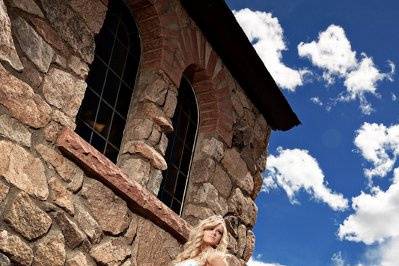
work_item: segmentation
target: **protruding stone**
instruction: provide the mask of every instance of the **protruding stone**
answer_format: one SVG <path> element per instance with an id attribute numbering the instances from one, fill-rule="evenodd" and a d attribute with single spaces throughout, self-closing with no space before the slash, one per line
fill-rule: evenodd
<path id="1" fill-rule="evenodd" d="M 51 62 L 54 55 L 54 51 L 51 46 L 46 43 L 25 20 L 18 16 L 13 22 L 15 26 L 16 31 L 16 35 L 19 43 L 22 50 L 27 56 L 38 68 L 42 72 L 46 73 L 48 70 Z"/>
<path id="2" fill-rule="evenodd" d="M 148 182 L 150 175 L 150 170 L 151 166 L 149 162 L 147 160 L 139 158 L 128 158 L 122 162 L 120 166 L 123 171 L 128 175 L 131 180 L 135 180 L 136 181 L 142 185 L 144 185 Z"/>
<path id="3" fill-rule="evenodd" d="M 3 0 L 0 0 L 0 19 L 1 23 L 0 32 L 0 60 L 3 60 L 7 62 L 16 70 L 20 71 L 24 68 L 20 60 L 15 48 L 14 42 L 12 37 L 11 24 L 10 19 L 8 15 L 6 7 Z"/>
<path id="4" fill-rule="evenodd" d="M 232 178 L 234 183 L 238 186 L 244 191 L 249 194 L 253 191 L 253 180 L 247 168 L 246 164 L 243 160 L 238 152 L 234 149 L 227 150 L 222 161 L 223 166 L 228 172 Z"/>
<path id="5" fill-rule="evenodd" d="M 72 249 L 78 246 L 85 239 L 85 235 L 79 228 L 66 214 L 62 212 L 58 212 L 55 218 L 58 225 L 61 229 L 65 239 L 65 241 L 68 247 Z"/>
<path id="6" fill-rule="evenodd" d="M 129 141 L 125 146 L 123 150 L 124 153 L 138 154 L 149 160 L 151 163 L 151 165 L 160 170 L 165 170 L 167 169 L 167 165 L 165 160 L 162 155 L 157 152 L 154 148 L 146 144 L 145 142 L 141 141 Z"/>
<path id="7" fill-rule="evenodd" d="M 4 230 L 0 230 L 0 251 L 1 251 L 8 255 L 9 259 L 17 264 L 27 266 L 31 265 L 33 258 L 33 253 L 30 247 L 21 239 L 18 236 L 10 234 Z"/>
<path id="8" fill-rule="evenodd" d="M 52 105 L 60 109 L 68 115 L 72 117 L 75 117 L 78 111 L 84 96 L 85 91 L 87 84 L 82 80 L 76 78 L 70 74 L 64 71 L 60 70 L 56 68 L 51 68 L 48 74 L 46 75 L 43 86 L 43 93 L 47 101 Z"/>
<path id="9" fill-rule="evenodd" d="M 94 53 L 94 36 L 81 18 L 75 14 L 73 10 L 70 8 L 69 3 L 62 0 L 41 0 L 42 6 L 46 14 L 46 16 L 52 25 L 59 34 L 75 51 L 79 53 L 83 60 L 90 64 L 93 61 Z"/>
<path id="10" fill-rule="evenodd" d="M 255 245 L 255 238 L 254 233 L 250 230 L 248 230 L 246 236 L 246 247 L 242 257 L 246 261 L 248 261 L 250 258 L 252 256 Z"/>
<path id="11" fill-rule="evenodd" d="M 4 177 L 6 181 L 29 194 L 39 198 L 43 200 L 47 199 L 49 192 L 44 167 L 41 161 L 30 154 L 21 147 L 8 141 L 0 141 L 0 176 Z"/>
<path id="12" fill-rule="evenodd" d="M 212 177 L 211 182 L 219 192 L 222 197 L 227 198 L 228 198 L 231 192 L 232 188 L 232 184 L 230 179 L 228 175 L 223 169 L 223 168 L 218 165 L 217 165 L 213 176 Z"/>
<path id="13" fill-rule="evenodd" d="M 0 64 L 0 105 L 3 105 L 10 113 L 15 118 L 25 124 L 35 128 L 40 128 L 45 126 L 49 122 L 50 118 L 51 109 L 41 97 L 33 92 L 33 90 L 30 86 L 12 75 Z"/>
<path id="14" fill-rule="evenodd" d="M 65 264 L 65 266 L 92 266 L 87 257 L 87 256 L 80 251 L 75 251 L 70 254 L 69 254 Z"/>
<path id="15" fill-rule="evenodd" d="M 44 266 L 48 265 L 55 266 L 60 266 L 64 265 L 66 254 L 65 249 L 64 238 L 61 232 L 50 232 L 50 233 L 38 241 L 35 247 L 34 256 L 33 266 Z"/>
<path id="16" fill-rule="evenodd" d="M 73 202 L 72 193 L 68 190 L 66 188 L 58 178 L 54 177 L 49 180 L 50 192 L 50 197 L 53 202 L 60 207 L 67 211 L 70 215 L 74 215 L 75 211 Z"/>
<path id="17" fill-rule="evenodd" d="M 75 205 L 76 213 L 74 217 L 79 226 L 86 234 L 91 242 L 92 243 L 96 243 L 100 242 L 102 235 L 102 231 L 98 223 L 97 222 L 80 202 L 76 201 Z"/>
<path id="18" fill-rule="evenodd" d="M 91 179 L 87 179 L 84 184 L 81 192 L 87 203 L 86 205 L 89 209 L 91 213 L 98 222 L 103 230 L 116 236 L 126 230 L 129 224 L 129 218 L 128 209 L 125 201 L 121 199 L 113 193 L 113 191 L 105 186 L 101 183 L 95 180 Z"/>
<path id="19" fill-rule="evenodd" d="M 199 188 L 196 195 L 194 199 L 194 202 L 198 203 L 205 204 L 211 208 L 216 214 L 222 215 L 222 216 L 226 214 L 228 210 L 228 207 L 226 201 L 222 198 L 218 196 L 218 193 L 216 189 L 213 185 L 209 183 L 205 183 L 202 187 Z"/>
<path id="20" fill-rule="evenodd" d="M 131 250 L 129 246 L 125 244 L 119 240 L 115 239 L 113 240 L 109 240 L 99 244 L 95 246 L 91 249 L 90 254 L 96 261 L 98 263 L 102 265 L 119 265 L 123 261 L 129 256 L 131 255 Z"/>
<path id="21" fill-rule="evenodd" d="M 6 198 L 9 191 L 9 186 L 8 186 L 2 182 L 0 180 L 0 204 L 2 203 L 5 198 Z"/>
<path id="22" fill-rule="evenodd" d="M 239 217 L 246 225 L 253 226 L 255 223 L 257 211 L 257 208 L 255 204 L 251 199 L 252 198 L 246 197 L 244 196 L 239 188 L 236 188 L 233 192 L 232 196 L 230 198 L 228 203 L 229 207 L 229 211 Z"/>
<path id="23" fill-rule="evenodd" d="M 160 128 L 159 126 L 154 126 L 150 135 L 147 141 L 150 145 L 154 147 L 159 143 L 161 135 Z"/>
<path id="24" fill-rule="evenodd" d="M 30 240 L 37 238 L 45 234 L 49 229 L 52 223 L 51 218 L 42 210 L 36 205 L 26 193 L 20 192 L 6 211 L 5 210 L 4 216 L 5 220 L 10 224 L 12 228 L 18 232 L 26 238 Z"/>
<path id="25" fill-rule="evenodd" d="M 18 8 L 28 13 L 44 18 L 44 15 L 39 7 L 34 1 L 28 0 L 13 0 L 13 5 Z"/>
<path id="26" fill-rule="evenodd" d="M 46 162 L 50 163 L 52 165 L 63 180 L 69 183 L 68 188 L 74 192 L 81 188 L 82 183 L 84 175 L 83 171 L 52 148 L 47 146 L 43 144 L 38 144 L 35 148 Z"/>
<path id="27" fill-rule="evenodd" d="M 94 0 L 84 1 L 76 0 L 72 0 L 70 3 L 71 7 L 83 18 L 90 29 L 93 33 L 97 34 L 100 30 L 103 24 L 105 17 L 107 9 L 107 7 L 103 4 L 98 1 Z"/>
<path id="28" fill-rule="evenodd" d="M 215 138 L 210 138 L 212 139 L 204 139 L 201 146 L 201 150 L 204 154 L 213 158 L 217 161 L 220 161 L 223 157 L 224 152 L 224 148 L 223 143 Z"/>

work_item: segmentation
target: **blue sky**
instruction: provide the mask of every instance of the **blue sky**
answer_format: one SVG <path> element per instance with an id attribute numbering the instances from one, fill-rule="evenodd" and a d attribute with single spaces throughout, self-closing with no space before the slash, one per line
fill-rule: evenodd
<path id="1" fill-rule="evenodd" d="M 270 143 L 267 170 L 264 174 L 264 190 L 257 199 L 259 210 L 257 223 L 255 227 L 256 247 L 253 258 L 249 265 L 320 266 L 326 265 L 341 266 L 369 266 L 373 265 L 390 266 L 399 265 L 399 155 L 399 83 L 395 68 L 399 63 L 399 1 L 355 0 L 350 1 L 290 0 L 229 0 L 227 2 L 255 48 L 302 122 L 300 126 L 286 132 L 273 132 Z"/>

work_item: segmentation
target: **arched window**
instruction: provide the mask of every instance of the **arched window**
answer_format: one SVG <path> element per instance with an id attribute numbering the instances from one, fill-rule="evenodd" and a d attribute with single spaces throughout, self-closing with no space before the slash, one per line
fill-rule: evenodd
<path id="1" fill-rule="evenodd" d="M 176 110 L 172 121 L 174 127 L 174 131 L 168 135 L 169 144 L 166 151 L 166 158 L 168 169 L 163 172 L 163 178 L 158 196 L 162 202 L 163 202 L 179 215 L 181 213 L 182 205 L 184 198 L 187 185 L 190 168 L 196 139 L 198 122 L 198 112 L 196 99 L 192 88 L 188 80 L 183 76 L 178 93 L 178 98 Z"/>
<path id="2" fill-rule="evenodd" d="M 93 146 L 108 157 L 111 161 L 116 162 L 122 138 L 135 81 L 140 58 L 140 43 L 138 30 L 133 18 L 129 12 L 127 7 L 119 0 L 114 0 L 109 2 L 109 6 L 103 27 L 95 39 L 96 44 L 95 57 L 90 69 L 86 82 L 88 86 L 82 104 L 78 113 L 76 123 L 77 123 L 76 132 Z"/>

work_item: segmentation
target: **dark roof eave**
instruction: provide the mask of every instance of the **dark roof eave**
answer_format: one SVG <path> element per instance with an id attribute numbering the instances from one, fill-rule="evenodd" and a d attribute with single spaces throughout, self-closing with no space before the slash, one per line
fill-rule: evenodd
<path id="1" fill-rule="evenodd" d="M 213 48 L 218 54 L 231 73 L 245 91 L 250 99 L 263 115 L 273 130 L 279 130 L 286 131 L 301 123 L 298 118 L 259 57 L 229 8 L 223 0 L 181 0 L 182 5 L 201 30 Z"/>

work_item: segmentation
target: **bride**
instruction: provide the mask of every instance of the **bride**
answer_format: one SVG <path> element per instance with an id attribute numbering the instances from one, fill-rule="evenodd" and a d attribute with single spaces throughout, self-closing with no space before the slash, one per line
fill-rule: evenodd
<path id="1" fill-rule="evenodd" d="M 228 236 L 226 226 L 222 216 L 218 215 L 214 215 L 200 222 L 191 232 L 188 240 L 184 246 L 183 250 L 176 258 L 173 263 L 174 266 L 227 266 L 226 258 L 226 254 L 228 242 Z"/>

